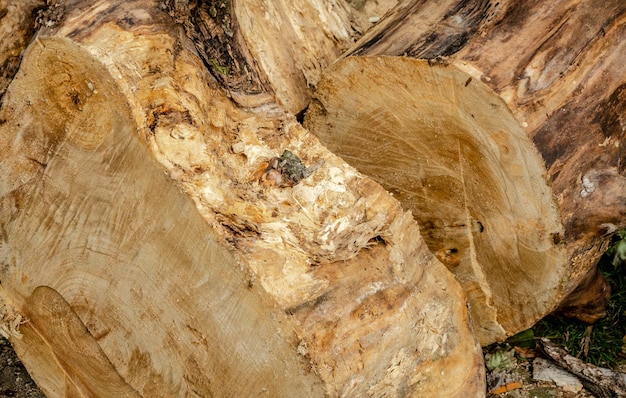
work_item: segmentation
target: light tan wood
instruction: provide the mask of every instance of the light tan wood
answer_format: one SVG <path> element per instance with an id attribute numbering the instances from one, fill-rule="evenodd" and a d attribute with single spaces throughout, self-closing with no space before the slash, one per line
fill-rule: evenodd
<path id="1" fill-rule="evenodd" d="M 263 293 L 247 287 L 247 279 L 232 254 L 217 242 L 216 233 L 199 217 L 192 201 L 182 193 L 137 139 L 139 131 L 129 104 L 110 71 L 85 50 L 67 40 L 40 37 L 30 49 L 6 103 L 4 115 L 12 119 L 3 126 L 3 142 L 15 152 L 7 153 L 3 167 L 9 178 L 15 178 L 13 187 L 3 186 L 4 217 L 8 240 L 3 258 L 11 263 L 2 275 L 3 289 L 28 320 L 24 337 L 11 340 L 39 385 L 49 396 L 66 396 L 77 390 L 87 396 L 117 396 L 118 386 L 104 382 L 93 394 L 88 389 L 98 387 L 93 379 L 121 378 L 143 396 L 207 394 L 220 391 L 237 391 L 244 395 L 256 395 L 265 390 L 274 397 L 298 392 L 318 396 L 322 390 L 303 359 L 289 349 L 294 328 L 280 326 L 287 318 Z M 98 352 L 90 341 L 95 340 L 113 365 L 105 373 L 100 358 L 87 361 Z M 47 309 L 48 299 L 36 293 L 43 287 L 61 303 Z M 229 372 L 248 375 L 245 380 L 224 376 Z M 28 355 L 42 350 L 54 360 Z M 73 311 L 81 321 L 70 319 Z M 76 350 L 83 355 L 70 356 Z"/>
<path id="2" fill-rule="evenodd" d="M 551 192 L 544 178 L 545 171 L 539 155 L 504 103 L 485 86 L 454 66 L 431 65 L 426 61 L 387 57 L 353 57 L 342 61 L 321 82 L 314 101 L 308 111 L 305 125 L 333 151 L 341 154 L 344 159 L 383 184 L 413 214 L 430 249 L 456 276 L 464 287 L 469 299 L 476 332 L 483 346 L 504 338 L 510 334 L 529 327 L 551 308 L 545 308 L 561 295 L 567 271 L 565 247 L 554 239 L 564 234 Z"/>
<path id="3" fill-rule="evenodd" d="M 66 3 L 59 24 L 41 31 L 26 52 L 21 69 L 6 93 L 0 128 L 2 178 L 0 188 L 3 243 L 0 249 L 4 329 L 36 381 L 49 396 L 400 396 L 481 396 L 485 391 L 481 349 L 472 332 L 463 291 L 450 272 L 430 253 L 414 220 L 389 193 L 327 150 L 288 113 L 272 103 L 246 109 L 235 103 L 206 70 L 193 45 L 155 1 L 110 3 Z M 290 150 L 300 161 L 284 165 L 283 150 Z M 306 173 L 290 183 L 292 168 L 305 167 Z"/>
<path id="4" fill-rule="evenodd" d="M 310 100 L 311 88 L 316 86 L 321 72 L 353 44 L 357 37 L 365 31 L 368 23 L 342 0 L 287 1 L 257 0 L 249 1 L 233 2 L 233 10 L 245 48 L 249 48 L 250 56 L 258 66 L 268 83 L 265 87 L 271 87 L 277 102 L 285 109 L 295 114 L 305 109 Z"/>
<path id="5" fill-rule="evenodd" d="M 608 1 L 599 10 L 594 3 L 575 1 L 496 2 L 402 2 L 360 40 L 346 55 L 375 56 L 405 56 L 430 59 L 430 65 L 402 59 L 346 59 L 325 77 L 307 117 L 307 127 L 316 132 L 326 146 L 390 189 L 406 208 L 412 210 L 432 251 L 453 270 L 466 289 L 481 342 L 487 344 L 526 328 L 560 304 L 559 310 L 591 323 L 603 315 L 610 287 L 594 265 L 606 248 L 612 234 L 626 225 L 626 182 L 623 151 L 624 130 L 619 121 L 623 116 L 626 67 L 623 61 L 626 9 L 624 1 Z"/>

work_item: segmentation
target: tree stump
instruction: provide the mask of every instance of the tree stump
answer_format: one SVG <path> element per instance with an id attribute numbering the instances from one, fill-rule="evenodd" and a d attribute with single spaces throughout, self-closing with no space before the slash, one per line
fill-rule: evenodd
<path id="1" fill-rule="evenodd" d="M 265 97 L 257 104 L 213 77 L 192 41 L 156 1 L 141 0 L 125 2 L 63 2 L 57 18 L 39 31 L 25 54 L 19 71 L 6 92 L 0 113 L 1 168 L 0 205 L 0 313 L 3 329 L 36 382 L 48 396 L 458 396 L 484 395 L 484 372 L 480 347 L 472 332 L 463 291 L 451 273 L 429 251 L 412 216 L 386 190 L 327 150 L 287 112 Z"/>
<path id="2" fill-rule="evenodd" d="M 626 65 L 623 61 L 626 9 L 624 1 L 611 1 L 598 5 L 579 1 L 535 2 L 416 2 L 402 2 L 369 31 L 321 81 L 305 120 L 305 126 L 316 134 L 325 146 L 383 185 L 413 213 L 432 252 L 452 270 L 466 289 L 479 338 L 483 346 L 529 327 L 556 308 L 590 323 L 603 316 L 610 289 L 595 264 L 608 245 L 612 233 L 626 226 L 626 185 L 624 151 L 624 124 Z M 398 56 L 427 59 L 419 61 Z"/>

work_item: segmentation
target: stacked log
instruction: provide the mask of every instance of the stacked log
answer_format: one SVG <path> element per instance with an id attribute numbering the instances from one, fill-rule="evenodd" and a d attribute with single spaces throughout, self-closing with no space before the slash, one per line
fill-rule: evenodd
<path id="1" fill-rule="evenodd" d="M 596 7 L 579 1 L 516 3 L 357 1 L 135 1 L 125 2 L 70 0 L 8 8 L 6 16 L 21 33 L 0 52 L 13 66 L 5 68 L 0 123 L 2 177 L 0 181 L 0 332 L 7 335 L 37 383 L 50 396 L 481 396 L 486 390 L 480 345 L 497 341 L 526 328 L 556 308 L 590 322 L 601 316 L 609 292 L 594 264 L 615 231 L 626 226 L 623 130 L 625 65 L 622 61 L 625 6 L 617 0 Z M 40 27 L 31 41 L 30 36 L 35 13 Z"/>

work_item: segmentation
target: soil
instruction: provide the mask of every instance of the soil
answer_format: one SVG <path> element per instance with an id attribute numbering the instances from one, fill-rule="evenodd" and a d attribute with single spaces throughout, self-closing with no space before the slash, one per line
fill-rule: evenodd
<path id="1" fill-rule="evenodd" d="M 8 341 L 0 336 L 0 398 L 10 397 L 17 398 L 46 398 L 33 381 L 23 365 L 16 355 Z"/>

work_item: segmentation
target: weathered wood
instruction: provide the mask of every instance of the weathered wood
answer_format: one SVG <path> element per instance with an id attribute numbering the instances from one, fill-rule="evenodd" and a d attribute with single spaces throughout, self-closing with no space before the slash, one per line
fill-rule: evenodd
<path id="1" fill-rule="evenodd" d="M 561 348 L 555 345 L 548 339 L 543 338 L 537 341 L 540 349 L 553 361 L 561 367 L 580 379 L 584 386 L 596 396 L 603 398 L 621 397 L 626 396 L 626 374 L 599 367 L 585 362 L 569 354 Z"/>
<path id="2" fill-rule="evenodd" d="M 327 150 L 289 114 L 265 100 L 260 108 L 239 106 L 210 74 L 185 34 L 156 2 L 140 0 L 115 4 L 104 2 L 64 2 L 59 23 L 41 30 L 25 54 L 20 70 L 7 92 L 0 116 L 1 168 L 0 193 L 2 312 L 12 343 L 35 380 L 49 396 L 383 396 L 479 396 L 485 393 L 481 348 L 473 336 L 462 288 L 422 241 L 417 224 L 389 193 Z M 287 165 L 281 155 L 286 149 L 295 155 Z"/>
<path id="3" fill-rule="evenodd" d="M 432 251 L 456 273 L 467 291 L 482 344 L 502 339 L 534 323 L 538 318 L 555 309 L 568 293 L 568 312 L 590 322 L 602 317 L 609 293 L 608 284 L 594 267 L 613 233 L 626 225 L 626 189 L 623 124 L 626 65 L 623 60 L 626 11 L 625 2 L 616 0 L 597 5 L 582 1 L 488 2 L 450 2 L 403 2 L 363 36 L 347 55 L 360 56 L 400 55 L 430 59 L 429 65 L 409 67 L 409 60 L 393 59 L 358 60 L 347 58 L 321 83 L 306 126 L 317 133 L 325 145 L 392 191 L 415 216 Z M 571 292 L 586 279 L 595 291 L 572 296 Z M 530 142 L 541 155 L 548 173 L 539 169 Z M 557 204 L 556 219 L 550 201 L 554 198 Z M 487 86 L 494 95 L 478 94 Z M 379 81 L 377 90 L 368 80 Z"/>

